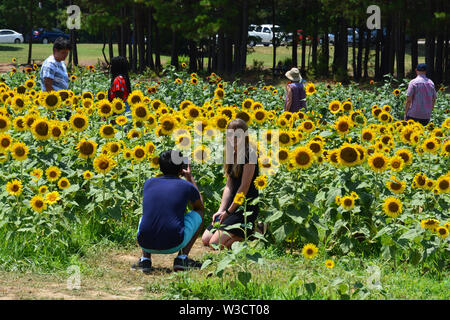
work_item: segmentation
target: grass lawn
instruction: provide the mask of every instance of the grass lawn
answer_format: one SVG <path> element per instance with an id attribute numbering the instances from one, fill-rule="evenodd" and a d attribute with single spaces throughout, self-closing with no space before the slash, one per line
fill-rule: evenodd
<path id="1" fill-rule="evenodd" d="M 11 64 L 11 60 L 14 56 L 19 64 L 23 64 L 27 62 L 28 52 L 28 44 L 0 44 L 0 63 Z M 98 60 L 104 61 L 102 50 L 103 44 L 96 44 L 82 43 L 77 45 L 79 61 L 82 65 L 96 64 Z M 251 69 L 255 61 L 259 61 L 263 63 L 264 68 L 272 68 L 273 50 L 271 46 L 267 47 L 263 46 L 257 46 L 250 50 L 247 57 L 247 66 Z M 52 44 L 33 44 L 32 55 L 35 62 L 41 62 L 47 58 L 52 52 Z M 291 57 L 292 47 L 277 47 L 276 59 L 277 63 Z M 371 50 L 369 62 L 369 76 L 373 76 L 372 70 L 375 63 L 375 50 Z M 411 68 L 411 57 L 409 53 L 409 48 L 407 48 L 405 58 L 405 69 L 407 73 Z M 419 62 L 424 62 L 424 45 L 419 43 Z M 349 46 L 349 72 L 352 73 L 352 48 Z M 331 66 L 334 49 L 334 46 L 330 46 L 330 58 L 329 62 Z M 166 63 L 170 60 L 170 56 L 161 56 L 162 64 Z M 310 52 L 310 47 L 306 47 L 306 59 L 311 61 Z M 298 62 L 301 63 L 301 46 L 298 49 Z M 109 58 L 108 48 L 105 46 L 105 54 Z M 114 54 L 117 54 L 117 46 L 114 44 Z"/>
<path id="2" fill-rule="evenodd" d="M 125 248 L 99 245 L 91 249 L 89 253 L 74 264 L 80 267 L 80 288 L 75 290 L 67 286 L 73 271 L 61 270 L 54 273 L 0 271 L 0 299 L 201 299 L 238 299 L 284 300 L 297 299 L 401 299 L 450 300 L 450 278 L 444 276 L 440 279 L 435 275 L 422 272 L 420 266 L 415 267 L 407 263 L 401 264 L 394 271 L 392 264 L 381 259 L 362 258 L 354 256 L 335 258 L 335 268 L 329 270 L 324 264 L 325 257 L 319 255 L 309 263 L 298 253 L 277 252 L 273 248 L 258 250 L 262 255 L 264 263 L 248 265 L 252 278 L 246 287 L 237 281 L 236 274 L 232 275 L 226 271 L 222 277 L 218 277 L 211 266 L 203 270 L 175 273 L 171 272 L 174 255 L 153 255 L 153 272 L 147 275 L 134 271 L 130 271 L 130 267 L 140 255 L 140 251 L 137 247 Z M 204 248 L 199 238 L 191 251 L 191 257 L 202 261 L 208 258 L 218 261 L 225 256 L 227 252 L 217 253 Z M 312 284 L 309 291 L 305 288 L 305 284 Z M 380 271 L 378 279 L 376 273 L 377 267 Z M 235 267 L 235 272 L 243 269 Z"/>

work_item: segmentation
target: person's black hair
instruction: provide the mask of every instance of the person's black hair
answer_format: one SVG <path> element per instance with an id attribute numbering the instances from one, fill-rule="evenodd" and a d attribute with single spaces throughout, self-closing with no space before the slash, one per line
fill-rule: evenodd
<path id="1" fill-rule="evenodd" d="M 161 172 L 165 175 L 173 175 L 178 176 L 182 170 L 183 166 L 183 164 L 182 160 L 183 156 L 181 152 L 178 150 L 167 150 L 163 152 L 162 152 L 159 157 L 159 164 Z"/>
<path id="2" fill-rule="evenodd" d="M 126 57 L 120 56 L 116 56 L 111 59 L 110 69 L 111 75 L 111 87 L 117 75 L 118 76 L 122 76 L 124 79 L 127 87 L 128 93 L 131 93 L 131 85 L 128 73 L 129 67 L 128 61 L 127 61 Z"/>
<path id="3" fill-rule="evenodd" d="M 57 51 L 61 50 L 65 50 L 66 49 L 71 50 L 71 44 L 69 40 L 62 37 L 58 37 L 54 42 L 53 46 L 53 50 L 57 50 Z"/>

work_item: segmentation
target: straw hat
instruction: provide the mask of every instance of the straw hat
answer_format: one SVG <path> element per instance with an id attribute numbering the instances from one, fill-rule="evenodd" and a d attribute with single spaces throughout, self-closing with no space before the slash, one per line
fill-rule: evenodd
<path id="1" fill-rule="evenodd" d="M 293 68 L 285 73 L 285 75 L 289 80 L 294 81 L 298 81 L 302 80 L 299 69 L 294 67 L 295 68 Z"/>

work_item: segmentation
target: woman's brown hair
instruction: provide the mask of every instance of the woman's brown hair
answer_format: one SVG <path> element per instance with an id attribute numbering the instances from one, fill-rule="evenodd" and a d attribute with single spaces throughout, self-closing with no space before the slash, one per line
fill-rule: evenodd
<path id="1" fill-rule="evenodd" d="M 225 153 L 226 153 L 224 170 L 226 176 L 231 176 L 235 178 L 241 176 L 243 169 L 244 163 L 238 163 L 245 159 L 245 163 L 248 163 L 250 159 L 250 153 L 252 150 L 250 145 L 248 131 L 248 127 L 245 121 L 239 118 L 233 120 L 228 124 L 226 132 L 226 144 Z M 234 141 L 236 130 L 241 129 L 245 136 L 245 146 L 244 150 L 238 145 L 238 153 L 235 160 Z M 233 145 L 229 141 L 230 134 L 233 139 Z M 227 152 L 233 152 L 232 159 L 230 155 L 227 156 Z M 244 154 L 242 155 L 241 151 L 244 151 Z M 229 163 L 231 159 L 232 163 Z M 241 158 L 244 157 L 244 159 Z"/>

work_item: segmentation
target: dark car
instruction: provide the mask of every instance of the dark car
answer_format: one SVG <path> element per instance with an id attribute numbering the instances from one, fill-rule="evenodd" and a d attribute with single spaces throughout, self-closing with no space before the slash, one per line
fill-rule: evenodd
<path id="1" fill-rule="evenodd" d="M 38 42 L 46 44 L 52 42 L 54 42 L 58 37 L 62 37 L 66 39 L 67 39 L 71 38 L 69 34 L 65 33 L 61 30 L 56 28 L 52 28 L 48 30 L 47 30 L 43 28 L 38 28 L 33 31 L 33 42 Z"/>

